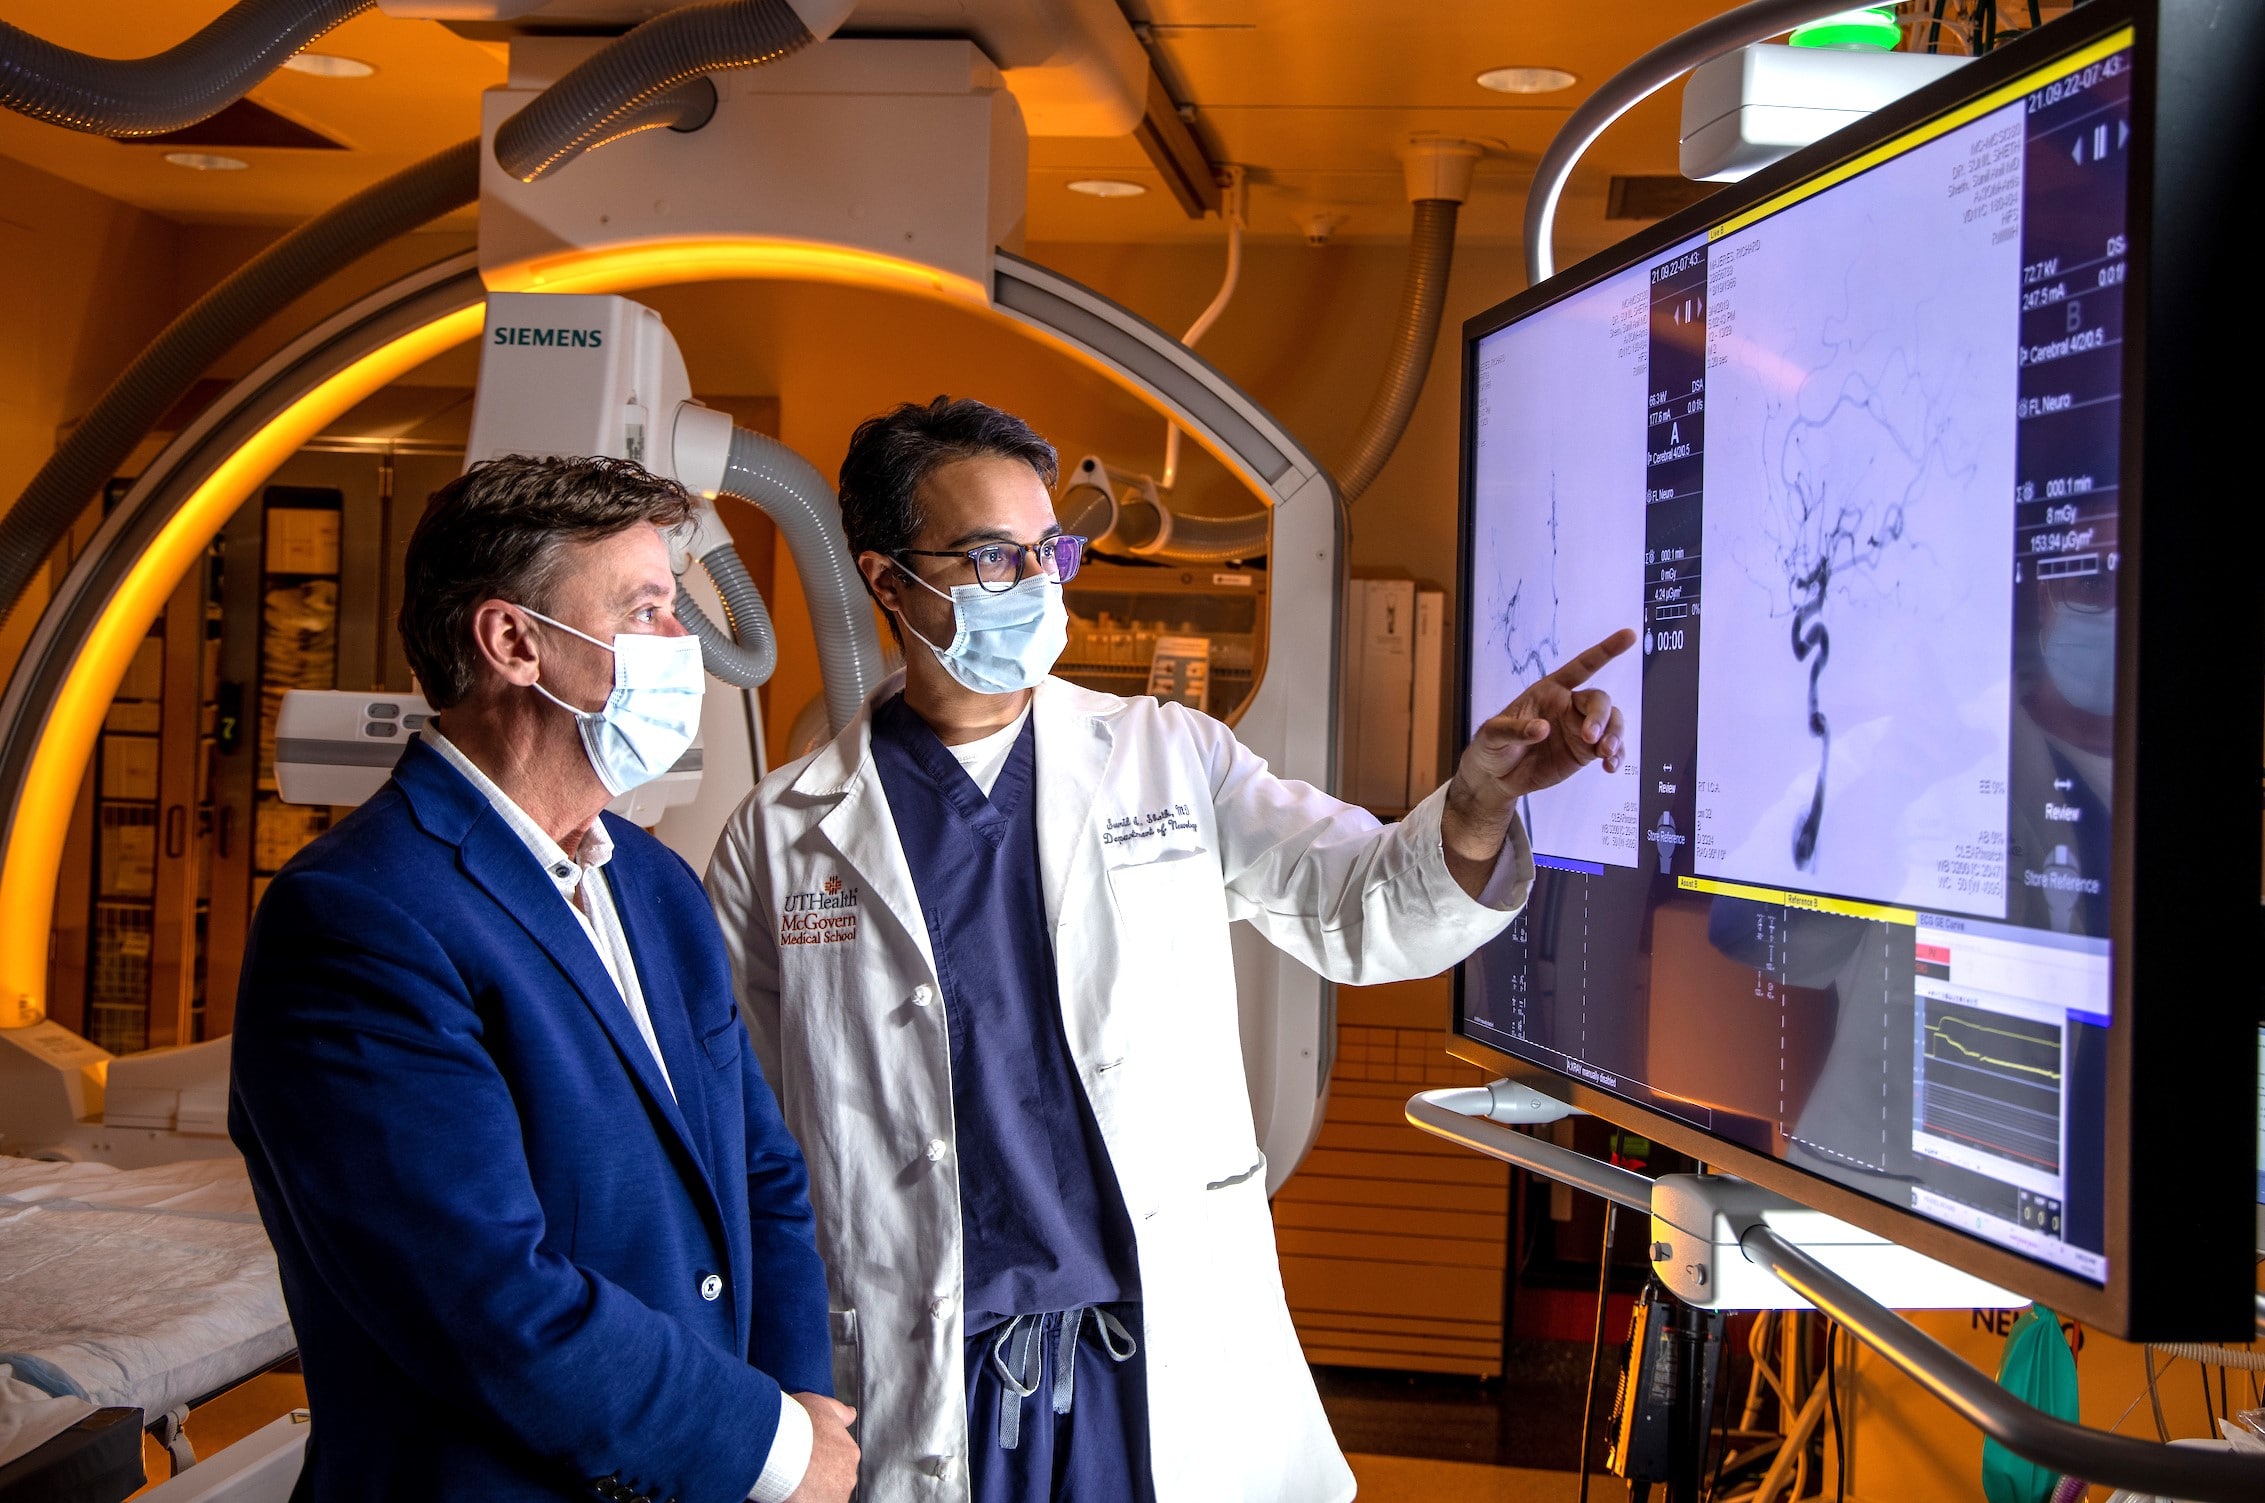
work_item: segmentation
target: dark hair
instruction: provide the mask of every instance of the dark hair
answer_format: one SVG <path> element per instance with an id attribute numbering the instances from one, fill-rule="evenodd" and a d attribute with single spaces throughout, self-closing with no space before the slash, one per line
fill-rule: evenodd
<path id="1" fill-rule="evenodd" d="M 671 529 L 689 518 L 693 503 L 685 489 L 628 461 L 614 459 L 505 456 L 480 463 L 434 492 L 407 545 L 398 629 L 407 661 L 432 707 L 443 711 L 464 699 L 476 683 L 471 618 L 480 603 L 500 598 L 543 611 L 549 605 L 562 544 L 594 542 L 643 523 Z"/>
<path id="2" fill-rule="evenodd" d="M 839 474 L 839 499 L 845 535 L 853 555 L 869 550 L 891 557 L 912 544 L 924 523 L 916 493 L 936 470 L 959 460 L 991 456 L 1024 460 L 1050 490 L 1059 475 L 1056 451 L 1021 418 L 978 401 L 938 396 L 926 404 L 906 403 L 860 424 L 853 434 Z"/>

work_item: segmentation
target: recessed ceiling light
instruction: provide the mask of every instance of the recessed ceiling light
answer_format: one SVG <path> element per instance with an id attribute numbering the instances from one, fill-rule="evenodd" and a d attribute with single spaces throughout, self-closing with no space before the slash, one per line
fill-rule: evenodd
<path id="1" fill-rule="evenodd" d="M 302 52 L 291 57 L 281 65 L 284 69 L 316 77 L 339 79 L 370 77 L 376 70 L 374 66 L 360 60 L 337 55 Z"/>
<path id="2" fill-rule="evenodd" d="M 249 163 L 241 159 L 223 155 L 191 151 L 166 152 L 163 160 L 174 165 L 200 171 L 233 171 L 248 169 Z"/>
<path id="3" fill-rule="evenodd" d="M 1145 185 L 1133 181 L 1110 179 L 1081 179 L 1070 181 L 1067 185 L 1070 191 L 1101 198 L 1128 198 L 1142 195 L 1147 191 Z"/>
<path id="4" fill-rule="evenodd" d="M 1496 92 L 1516 94 L 1534 94 L 1558 91 L 1572 86 L 1577 80 L 1575 74 L 1559 68 L 1514 66 L 1492 69 L 1477 75 L 1476 81 L 1480 86 Z"/>

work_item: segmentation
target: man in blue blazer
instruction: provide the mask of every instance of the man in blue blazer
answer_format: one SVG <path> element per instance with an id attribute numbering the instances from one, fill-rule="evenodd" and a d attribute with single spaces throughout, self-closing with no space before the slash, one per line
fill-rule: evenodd
<path id="1" fill-rule="evenodd" d="M 698 646 L 675 621 L 666 529 L 687 516 L 685 493 L 625 463 L 511 458 L 479 465 L 438 493 L 408 546 L 400 627 L 409 662 L 439 716 L 408 746 L 389 784 L 276 876 L 256 916 L 239 995 L 230 1122 L 280 1262 L 314 1425 L 298 1497 L 328 1499 L 596 1499 L 606 1503 L 844 1503 L 855 1478 L 852 1412 L 833 1401 L 827 1298 L 800 1153 L 757 1066 L 736 1009 L 725 951 L 697 877 L 643 830 L 603 812 L 611 797 L 672 765 L 698 725 Z"/>

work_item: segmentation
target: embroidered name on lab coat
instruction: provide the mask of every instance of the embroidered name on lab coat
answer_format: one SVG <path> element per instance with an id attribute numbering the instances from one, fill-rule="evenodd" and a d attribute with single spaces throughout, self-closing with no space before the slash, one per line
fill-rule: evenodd
<path id="1" fill-rule="evenodd" d="M 781 945 L 843 943 L 857 939 L 859 890 L 845 885 L 838 875 L 829 875 L 819 890 L 789 894 L 782 903 L 780 915 L 780 941 Z"/>
<path id="2" fill-rule="evenodd" d="M 1101 840 L 1105 849 L 1136 846 L 1177 833 L 1200 834 L 1199 828 L 1187 804 L 1177 803 L 1156 810 L 1105 818 Z"/>

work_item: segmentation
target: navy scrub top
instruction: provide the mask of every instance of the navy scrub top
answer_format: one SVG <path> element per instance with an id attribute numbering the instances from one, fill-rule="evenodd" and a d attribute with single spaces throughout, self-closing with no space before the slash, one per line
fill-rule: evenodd
<path id="1" fill-rule="evenodd" d="M 1137 1263 L 1129 1215 L 1066 1040 L 1042 888 L 1036 824 L 1034 728 L 1027 719 L 988 797 L 900 694 L 875 711 L 872 751 L 929 931 L 949 1035 L 964 1244 L 965 1328 L 971 1335 L 1014 1317 L 1138 1299 Z"/>

